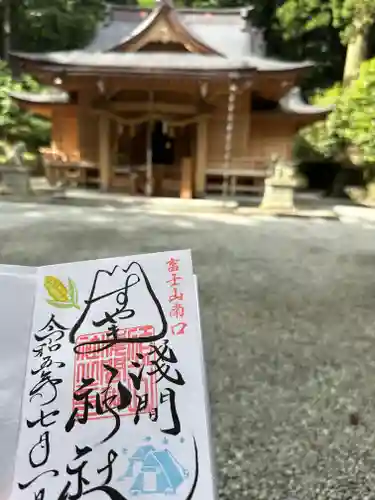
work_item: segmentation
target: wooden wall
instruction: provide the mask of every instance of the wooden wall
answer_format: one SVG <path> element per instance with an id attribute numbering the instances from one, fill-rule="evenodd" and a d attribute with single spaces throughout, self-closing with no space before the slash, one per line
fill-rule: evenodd
<path id="1" fill-rule="evenodd" d="M 208 123 L 208 136 L 207 158 L 208 168 L 223 168 L 224 164 L 227 113 L 228 101 L 228 97 L 224 94 L 215 103 L 216 108 L 214 112 L 210 117 Z M 243 158 L 247 156 L 248 152 L 248 147 L 250 119 L 250 93 L 246 92 L 241 95 L 237 96 L 235 103 L 235 114 L 233 126 L 232 149 L 232 160 L 233 164 L 241 163 Z"/>
<path id="2" fill-rule="evenodd" d="M 268 163 L 272 154 L 277 154 L 285 158 L 290 158 L 296 128 L 294 120 L 280 113 L 251 113 L 250 107 L 251 97 L 250 90 L 236 97 L 235 115 L 232 142 L 232 159 L 231 164 L 232 168 L 247 169 L 262 168 L 262 163 Z M 224 168 L 224 153 L 226 132 L 227 106 L 227 96 L 222 96 L 217 103 L 217 108 L 209 120 L 208 127 L 208 152 L 207 165 L 209 169 Z"/>
<path id="3" fill-rule="evenodd" d="M 276 154 L 283 158 L 288 159 L 291 157 L 293 141 L 295 133 L 295 128 L 294 121 L 285 115 L 280 114 L 268 116 L 266 114 L 254 113 L 251 119 L 251 132 L 249 140 L 249 153 L 256 161 L 263 158 L 269 161 L 272 155 Z"/>
<path id="4" fill-rule="evenodd" d="M 52 111 L 52 144 L 57 150 L 63 152 L 69 159 L 98 162 L 98 140 L 99 136 L 98 125 L 98 115 L 93 114 L 87 106 L 66 106 L 55 107 Z"/>
<path id="5" fill-rule="evenodd" d="M 55 107 L 52 112 L 52 142 L 55 147 L 70 158 L 79 159 L 85 161 L 98 162 L 98 142 L 99 144 L 98 116 L 90 111 L 88 103 L 82 102 L 77 106 L 63 106 Z"/>
<path id="6" fill-rule="evenodd" d="M 78 100 L 79 105 L 78 107 L 77 120 L 78 122 L 80 153 L 82 161 L 97 162 L 99 158 L 99 115 L 95 114 L 91 111 L 91 103 L 97 92 L 96 89 L 88 89 L 85 91 L 80 92 Z"/>
<path id="7" fill-rule="evenodd" d="M 57 106 L 52 111 L 52 143 L 55 148 L 69 157 L 73 157 L 79 155 L 80 146 L 79 145 L 77 114 L 77 106 Z"/>

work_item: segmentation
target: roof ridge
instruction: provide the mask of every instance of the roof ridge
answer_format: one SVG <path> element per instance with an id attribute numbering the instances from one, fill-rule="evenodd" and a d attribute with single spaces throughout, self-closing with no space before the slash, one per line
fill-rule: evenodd
<path id="1" fill-rule="evenodd" d="M 189 43 L 197 47 L 202 51 L 208 53 L 213 53 L 221 55 L 218 51 L 206 43 L 198 36 L 193 32 L 189 28 L 183 21 L 177 10 L 173 8 L 171 4 L 167 0 L 163 0 L 133 29 L 131 33 L 108 49 L 107 51 L 113 51 L 121 47 L 129 46 L 134 40 L 140 40 L 143 34 L 155 24 L 158 20 L 162 18 L 170 25 L 171 29 L 183 37 L 188 38 Z"/>
<path id="2" fill-rule="evenodd" d="M 226 15 L 230 14 L 237 15 L 241 15 L 245 9 L 248 11 L 254 10 L 252 6 L 247 6 L 243 7 L 222 8 L 214 7 L 172 7 L 178 13 L 193 13 L 197 14 L 201 13 L 204 14 L 209 13 L 213 14 Z M 127 5 L 109 4 L 110 10 L 115 11 L 145 12 L 149 12 L 150 13 L 158 7 L 156 4 L 155 7 L 144 7 L 137 5 Z"/>

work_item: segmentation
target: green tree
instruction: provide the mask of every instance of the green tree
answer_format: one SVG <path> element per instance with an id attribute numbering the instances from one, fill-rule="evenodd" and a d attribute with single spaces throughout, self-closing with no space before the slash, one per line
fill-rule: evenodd
<path id="1" fill-rule="evenodd" d="M 83 46 L 88 42 L 93 35 L 99 20 L 103 19 L 107 6 L 105 0 L 6 0 L 2 4 L 0 21 L 3 29 L 1 52 L 4 56 L 7 22 L 7 12 L 6 5 L 10 6 L 10 43 L 13 50 L 36 51 L 67 50 Z"/>
<path id="2" fill-rule="evenodd" d="M 39 51 L 66 50 L 75 48 L 85 45 L 93 35 L 99 20 L 104 17 L 107 6 L 105 0 L 3 0 L 0 9 L 0 21 L 3 33 L 0 39 L 0 49 L 3 59 L 7 59 L 9 44 L 13 50 L 28 51 Z M 42 92 L 41 87 L 29 77 L 22 75 L 17 81 L 13 79 L 11 73 L 5 64 L 0 64 L 0 137 L 9 142 L 24 140 L 30 148 L 35 148 L 47 142 L 50 126 L 48 121 L 34 116 L 19 109 L 9 96 L 9 92 L 13 90 L 19 91 L 23 90 L 37 92 Z"/>
<path id="3" fill-rule="evenodd" d="M 317 122 L 301 130 L 295 141 L 295 148 L 294 153 L 296 157 L 304 161 L 322 160 L 324 158 L 332 158 L 343 161 L 344 143 L 343 139 L 338 133 L 335 121 L 336 117 L 335 113 L 337 104 L 342 94 L 343 88 L 341 83 L 337 83 L 324 91 L 319 90 L 310 99 L 311 104 L 321 107 L 327 107 L 332 106 L 333 110 L 328 116 L 326 120 Z"/>
<path id="4" fill-rule="evenodd" d="M 35 149 L 41 145 L 48 144 L 49 139 L 50 125 L 48 121 L 34 116 L 21 110 L 14 102 L 8 94 L 13 91 L 20 92 L 24 91 L 39 92 L 41 91 L 40 85 L 27 75 L 23 75 L 15 82 L 10 71 L 4 62 L 0 64 L 0 138 L 9 142 L 22 141 L 26 142 L 31 149 Z"/>
<path id="5" fill-rule="evenodd" d="M 334 26 L 339 29 L 342 42 L 347 48 L 346 58 L 343 77 L 344 84 L 350 83 L 350 81 L 358 76 L 361 63 L 369 56 L 369 42 L 371 29 L 374 25 L 375 9 L 375 4 L 374 0 L 332 0 L 332 13 Z"/>
<path id="6" fill-rule="evenodd" d="M 331 119 L 333 129 L 332 131 L 337 137 L 348 149 L 349 155 L 354 163 L 363 164 L 367 170 L 369 169 L 374 176 L 375 174 L 373 168 L 375 164 L 375 136 L 374 132 L 375 112 L 375 58 L 363 63 L 360 69 L 359 77 L 343 90 L 336 104 L 336 109 Z"/>
<path id="7" fill-rule="evenodd" d="M 108 3 L 115 5 L 130 5 L 130 6 L 138 4 L 137 0 L 112 0 Z M 147 0 L 146 2 L 148 5 L 149 6 L 154 4 L 155 2 L 152 0 Z M 142 3 L 142 2 L 143 1 L 139 2 L 139 5 L 143 4 Z"/>
<path id="8" fill-rule="evenodd" d="M 349 194 L 356 202 L 374 203 L 375 197 L 375 140 L 374 133 L 375 111 L 375 58 L 364 62 L 361 66 L 358 78 L 349 85 L 345 86 L 336 104 L 336 109 L 331 118 L 331 127 L 327 129 L 328 135 L 344 157 L 354 165 L 362 167 L 366 190 L 350 190 Z"/>
<path id="9" fill-rule="evenodd" d="M 296 153 L 299 158 L 313 160 L 323 157 L 332 158 L 345 166 L 362 168 L 363 178 L 367 186 L 367 192 L 364 197 L 371 198 L 372 203 L 375 198 L 375 137 L 374 133 L 375 113 L 375 57 L 361 64 L 359 76 L 348 85 L 337 84 L 332 88 L 322 92 L 318 92 L 312 100 L 313 103 L 322 106 L 329 104 L 335 104 L 335 109 L 324 122 L 317 123 L 300 132 L 296 145 Z M 338 175 L 336 182 L 336 187 L 338 194 L 345 184 L 346 174 L 344 168 Z M 355 201 L 360 201 L 357 195 Z"/>
<path id="10" fill-rule="evenodd" d="M 375 15 L 375 0 L 286 0 L 278 10 L 277 15 L 287 39 L 300 39 L 304 36 L 315 39 L 315 44 L 320 43 L 324 45 L 324 36 L 319 37 L 318 34 L 329 33 L 333 34 L 335 32 L 337 39 L 346 50 L 344 69 L 342 79 L 346 83 L 357 76 L 361 64 L 368 56 L 371 38 L 374 32 L 373 27 Z M 335 53 L 330 46 L 330 50 L 324 50 L 326 57 L 335 58 Z"/>

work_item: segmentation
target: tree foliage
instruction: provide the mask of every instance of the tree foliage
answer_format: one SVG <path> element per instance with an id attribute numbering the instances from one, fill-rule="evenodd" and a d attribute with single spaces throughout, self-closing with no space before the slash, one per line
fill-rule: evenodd
<path id="1" fill-rule="evenodd" d="M 350 86 L 344 89 L 337 101 L 335 112 L 331 118 L 334 128 L 334 133 L 338 140 L 349 147 L 349 155 L 354 163 L 362 163 L 366 165 L 375 164 L 375 136 L 374 132 L 375 114 L 375 58 L 362 63 L 359 78 L 353 82 Z"/>
<path id="2" fill-rule="evenodd" d="M 11 12 L 12 27 L 11 34 L 11 46 L 16 50 L 38 51 L 67 50 L 83 46 L 92 37 L 98 22 L 105 15 L 106 5 L 104 0 L 20 0 L 12 3 Z"/>
<path id="3" fill-rule="evenodd" d="M 338 70 L 342 68 L 344 80 L 349 80 L 357 76 L 361 64 L 366 58 L 369 52 L 371 41 L 375 36 L 375 31 L 373 27 L 375 15 L 375 0 L 285 0 L 276 13 L 283 30 L 285 39 L 297 41 L 305 40 L 306 46 L 310 45 L 313 53 L 317 55 L 317 62 L 322 59 L 319 55 L 319 46 L 321 46 L 323 59 L 329 57 L 330 66 Z M 342 47 L 336 53 L 332 43 L 338 44 Z M 334 80 L 338 80 L 342 75 L 332 74 Z M 344 53 L 342 49 L 346 50 L 345 54 L 346 60 L 344 65 Z"/>
<path id="4" fill-rule="evenodd" d="M 305 128 L 298 134 L 295 144 L 295 152 L 296 157 L 306 161 L 322 160 L 324 158 L 333 158 L 337 159 L 342 153 L 344 146 L 340 138 L 336 133 L 335 118 L 336 107 L 343 91 L 342 83 L 337 83 L 325 90 L 319 90 L 310 98 L 311 104 L 321 107 L 327 107 L 332 106 L 333 110 L 328 116 L 326 120 L 317 122 L 312 125 Z"/>
<path id="5" fill-rule="evenodd" d="M 31 148 L 35 148 L 42 144 L 47 144 L 49 135 L 50 125 L 48 121 L 34 116 L 21 110 L 14 102 L 9 95 L 10 92 L 19 92 L 26 91 L 37 92 L 41 90 L 39 84 L 27 75 L 22 75 L 18 81 L 14 80 L 10 71 L 5 63 L 0 63 L 0 137 L 9 141 L 9 142 L 22 141 L 26 142 Z"/>
<path id="6" fill-rule="evenodd" d="M 306 33 L 312 33 L 316 30 L 329 28 L 329 26 L 336 30 L 343 44 L 348 44 L 351 38 L 356 35 L 357 31 L 372 26 L 375 12 L 375 4 L 374 0 L 285 0 L 277 10 L 277 16 L 284 30 L 285 38 L 296 38 Z"/>
<path id="7" fill-rule="evenodd" d="M 5 21 L 7 17 L 6 6 L 10 9 L 9 14 L 11 23 L 10 42 L 12 50 L 29 51 L 37 51 L 68 50 L 85 45 L 93 35 L 99 20 L 103 18 L 107 7 L 104 0 L 23 0 L 11 1 L 3 1 L 0 20 L 3 27 L 3 34 L 0 38 L 0 48 L 4 58 Z M 4 64 L 0 64 L 0 137 L 11 142 L 22 140 L 28 143 L 29 147 L 37 147 L 48 142 L 49 124 L 46 120 L 33 116 L 19 109 L 9 96 L 9 91 L 28 91 L 37 92 L 42 91 L 41 87 L 30 77 L 22 75 L 17 81 L 13 79 L 9 68 Z"/>
<path id="8" fill-rule="evenodd" d="M 374 0 L 331 0 L 331 6 L 333 23 L 334 27 L 340 30 L 340 35 L 343 43 L 349 43 L 352 38 L 356 36 L 358 32 L 372 26 L 375 13 L 375 4 Z"/>
<path id="9" fill-rule="evenodd" d="M 324 122 L 317 123 L 303 130 L 300 135 L 298 155 L 303 156 L 309 150 L 317 155 L 336 158 L 343 163 L 362 165 L 367 169 L 375 164 L 375 136 L 374 132 L 375 114 L 375 58 L 363 63 L 361 67 L 359 77 L 348 86 L 337 84 L 326 91 L 317 93 L 312 102 L 317 105 L 335 104 L 335 109 Z"/>
<path id="10" fill-rule="evenodd" d="M 320 106 L 331 104 L 335 106 L 335 110 L 322 122 L 317 123 L 301 131 L 296 142 L 296 153 L 300 158 L 313 160 L 325 157 L 333 158 L 343 165 L 362 164 L 366 167 L 375 162 L 375 142 L 372 131 L 375 118 L 375 60 L 364 62 L 366 58 L 375 54 L 375 0 L 285 0 L 277 11 L 277 17 L 285 39 L 301 44 L 306 52 L 310 49 L 312 58 L 318 62 L 323 71 L 315 74 L 314 86 L 327 89 L 312 93 L 311 103 Z M 333 50 L 333 42 L 341 47 L 338 51 Z M 319 45 L 321 52 L 319 57 Z"/>

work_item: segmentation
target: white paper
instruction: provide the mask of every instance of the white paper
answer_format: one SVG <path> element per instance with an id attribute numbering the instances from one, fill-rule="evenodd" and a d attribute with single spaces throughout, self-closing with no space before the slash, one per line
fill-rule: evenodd
<path id="1" fill-rule="evenodd" d="M 12 265 L 0 265 L 0 274 L 22 275 L 33 275 L 37 272 L 37 268 L 33 267 L 26 266 Z"/>
<path id="2" fill-rule="evenodd" d="M 213 492 L 214 498 L 217 498 L 216 472 L 215 467 L 214 452 L 212 440 L 212 434 L 210 412 L 210 403 L 209 399 L 207 377 L 206 372 L 206 368 L 204 358 L 204 349 L 202 333 L 200 312 L 198 279 L 196 275 L 194 275 L 195 294 L 196 300 L 197 313 L 199 333 L 201 355 L 202 385 L 204 389 L 205 393 L 204 400 L 205 398 L 205 423 L 207 435 L 211 437 L 210 442 L 210 453 L 211 459 L 209 464 L 210 468 L 209 474 L 211 475 L 213 483 Z"/>
<path id="3" fill-rule="evenodd" d="M 59 500 L 86 497 L 95 500 L 110 499 L 121 500 L 136 497 L 140 499 L 211 500 L 215 498 L 213 480 L 201 338 L 195 283 L 190 254 L 187 250 L 149 255 L 57 265 L 38 269 L 33 324 L 29 352 L 16 469 L 11 499 Z"/>
<path id="4" fill-rule="evenodd" d="M 3 273 L 4 268 L 0 265 L 0 314 L 1 320 L 0 339 L 1 343 L 0 356 L 0 444 L 0 500 L 8 498 L 12 486 L 13 470 L 16 453 L 18 432 L 19 430 L 22 395 L 26 370 L 26 366 L 32 320 L 35 285 L 35 281 L 31 270 L 22 274 L 14 273 L 15 270 L 6 269 L 7 274 Z"/>

